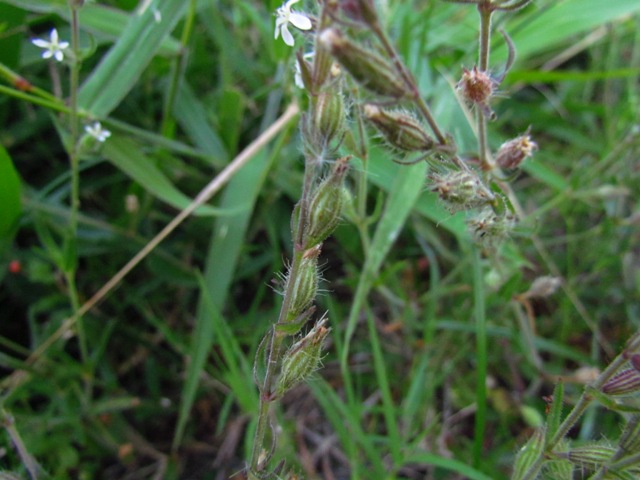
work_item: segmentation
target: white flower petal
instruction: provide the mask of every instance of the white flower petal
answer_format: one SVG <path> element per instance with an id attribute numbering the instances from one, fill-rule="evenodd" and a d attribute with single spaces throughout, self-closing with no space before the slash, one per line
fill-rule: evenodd
<path id="1" fill-rule="evenodd" d="M 31 40 L 32 44 L 33 44 L 38 47 L 43 48 L 49 48 L 50 43 L 44 40 L 37 38 Z"/>
<path id="2" fill-rule="evenodd" d="M 287 24 L 283 25 L 281 29 L 282 37 L 285 43 L 289 46 L 294 46 L 295 43 L 292 35 L 288 29 L 288 28 Z"/>
<path id="3" fill-rule="evenodd" d="M 51 58 L 54 54 L 52 50 L 47 50 L 42 53 L 42 57 L 43 59 L 47 59 Z"/>
<path id="4" fill-rule="evenodd" d="M 57 61 L 61 62 L 63 60 L 64 56 L 62 51 L 60 50 L 56 50 L 53 54 L 53 55 Z"/>
<path id="5" fill-rule="evenodd" d="M 306 16 L 298 13 L 292 12 L 289 17 L 289 22 L 297 28 L 301 30 L 308 30 L 312 28 L 312 24 L 310 19 Z"/>
<path id="6" fill-rule="evenodd" d="M 281 28 L 285 25 L 286 25 L 286 19 L 279 17 L 276 20 L 275 30 L 274 35 L 274 39 L 280 38 L 279 37 Z"/>
<path id="7" fill-rule="evenodd" d="M 69 42 L 63 41 L 58 44 L 58 48 L 61 50 L 65 49 L 69 47 Z"/>

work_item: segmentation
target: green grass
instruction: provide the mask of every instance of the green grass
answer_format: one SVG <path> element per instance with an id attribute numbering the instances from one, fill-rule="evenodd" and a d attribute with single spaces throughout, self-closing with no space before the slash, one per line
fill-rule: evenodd
<path id="1" fill-rule="evenodd" d="M 100 120 L 113 133 L 101 150 L 88 153 L 80 163 L 80 211 L 75 242 L 69 242 L 71 175 L 65 149 L 67 104 L 51 96 L 14 89 L 12 71 L 46 92 L 56 92 L 56 74 L 66 97 L 70 70 L 58 63 L 49 68 L 29 39 L 46 37 L 52 26 L 69 39 L 68 3 L 61 0 L 0 1 L 0 61 L 4 71 L 0 94 L 0 363 L 3 375 L 0 408 L 6 427 L 0 436 L 0 469 L 24 478 L 83 478 L 228 478 L 241 470 L 250 454 L 258 403 L 252 368 L 259 342 L 278 316 L 277 272 L 283 272 L 291 253 L 290 214 L 300 194 L 303 166 L 297 118 L 285 124 L 211 200 L 203 204 L 83 317 L 81 324 L 89 355 L 83 358 L 63 271 L 75 268 L 80 304 L 84 304 L 181 211 L 234 157 L 269 128 L 293 100 L 305 105 L 304 93 L 293 85 L 293 50 L 273 38 L 273 13 L 281 2 L 154 0 L 163 21 L 155 22 L 151 8 L 139 16 L 132 1 L 91 2 L 81 10 L 80 118 Z M 496 24 L 512 35 L 519 56 L 493 106 L 499 117 L 488 126 L 492 148 L 530 128 L 540 148 L 511 185 L 525 212 L 513 236 L 496 252 L 476 248 L 465 228 L 463 214 L 450 215 L 425 186 L 426 163 L 402 167 L 372 138 L 368 160 L 354 159 L 349 181 L 354 202 L 335 234 L 323 247 L 324 277 L 318 310 L 327 310 L 332 330 L 324 366 L 312 381 L 291 391 L 276 408 L 275 420 L 282 429 L 276 455 L 306 478 L 360 478 L 507 479 L 517 451 L 546 417 L 544 396 L 553 394 L 557 376 L 564 377 L 565 413 L 583 390 L 573 379 L 586 367 L 604 368 L 640 325 L 639 159 L 640 6 L 636 0 L 538 0 L 520 12 L 496 17 Z M 472 67 L 477 53 L 477 13 L 473 7 L 448 3 L 388 0 L 386 24 L 442 126 L 453 135 L 463 155 L 477 148 L 473 127 L 453 92 L 462 66 Z M 621 415 L 594 407 L 570 434 L 581 441 L 619 436 Z M 552 296 L 532 301 L 530 312 L 513 299 L 541 275 L 561 275 L 563 286 Z M 507 51 L 497 31 L 490 65 L 499 73 Z M 18 434 L 33 462 L 24 462 L 12 444 Z M 557 426 L 560 406 L 553 404 L 553 425 Z"/>

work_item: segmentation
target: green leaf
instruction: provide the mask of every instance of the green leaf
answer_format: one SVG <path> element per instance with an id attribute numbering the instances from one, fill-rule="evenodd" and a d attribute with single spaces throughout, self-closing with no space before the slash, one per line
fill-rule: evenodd
<path id="1" fill-rule="evenodd" d="M 78 100 L 81 108 L 100 118 L 107 116 L 122 100 L 133 87 L 144 70 L 158 51 L 163 40 L 168 37 L 178 21 L 182 16 L 188 2 L 181 0 L 159 0 L 153 13 L 151 8 L 131 14 L 129 23 L 112 48 L 105 56 L 80 89 Z M 154 11 L 160 15 L 161 21 L 157 23 Z"/>
<path id="2" fill-rule="evenodd" d="M 182 82 L 174 105 L 173 112 L 178 122 L 192 141 L 202 152 L 213 157 L 215 166 L 221 166 L 227 162 L 229 156 L 222 141 L 217 133 L 209 123 L 205 107 L 186 82 Z"/>
<path id="3" fill-rule="evenodd" d="M 20 196 L 20 178 L 7 151 L 0 144 L 0 249 L 0 253 L 10 244 L 17 230 L 18 220 L 21 214 L 22 208 Z"/>
<path id="4" fill-rule="evenodd" d="M 516 47 L 519 57 L 523 58 L 555 48 L 577 36 L 605 24 L 634 13 L 640 11 L 640 3 L 636 0 L 619 0 L 607 2 L 600 0 L 566 0 L 558 2 L 550 2 L 547 8 L 541 9 L 537 14 L 534 10 L 530 14 L 521 16 L 519 25 L 508 26 L 508 30 Z M 505 50 L 504 41 L 500 43 L 491 55 L 503 56 Z"/>
<path id="5" fill-rule="evenodd" d="M 564 383 L 561 381 L 556 384 L 554 389 L 552 403 L 549 412 L 547 420 L 546 439 L 550 439 L 554 437 L 562 418 L 562 410 L 564 398 Z"/>
<path id="6" fill-rule="evenodd" d="M 378 224 L 364 264 L 352 305 L 345 332 L 345 345 L 342 355 L 341 362 L 344 368 L 347 363 L 349 351 L 349 342 L 354 332 L 363 305 L 380 268 L 402 228 L 409 214 L 414 207 L 423 188 L 427 167 L 426 163 L 422 162 L 411 166 L 401 166 L 390 188 L 390 193 L 386 203 L 385 209 Z"/>
<path id="7" fill-rule="evenodd" d="M 155 164 L 153 160 L 144 154 L 138 145 L 132 140 L 122 137 L 111 137 L 104 145 L 102 152 L 107 159 L 128 176 L 137 182 L 146 190 L 157 198 L 179 209 L 183 209 L 191 203 L 191 199 L 178 190 L 165 175 Z M 218 215 L 220 211 L 204 204 L 196 209 L 194 215 Z"/>

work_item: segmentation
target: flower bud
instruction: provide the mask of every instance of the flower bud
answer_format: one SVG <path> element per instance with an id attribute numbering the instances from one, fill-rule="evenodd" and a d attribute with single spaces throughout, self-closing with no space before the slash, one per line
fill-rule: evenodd
<path id="1" fill-rule="evenodd" d="M 305 380 L 320 367 L 322 355 L 323 342 L 330 330 L 324 326 L 327 322 L 327 318 L 323 316 L 315 325 L 309 333 L 290 347 L 284 355 L 283 359 L 281 372 L 277 382 L 275 393 L 277 397 L 281 396 L 297 384 Z"/>
<path id="2" fill-rule="evenodd" d="M 602 392 L 608 395 L 617 396 L 624 396 L 633 395 L 640 392 L 640 372 L 634 368 L 630 368 L 622 371 L 611 378 L 603 385 Z"/>
<path id="3" fill-rule="evenodd" d="M 472 172 L 468 171 L 452 171 L 442 175 L 438 174 L 433 174 L 429 177 L 433 182 L 432 191 L 436 192 L 449 210 L 453 212 L 486 205 L 491 204 L 495 199 L 495 195 L 483 184 L 478 176 Z"/>
<path id="4" fill-rule="evenodd" d="M 527 443 L 521 448 L 516 457 L 512 479 L 513 480 L 519 480 L 523 479 L 530 468 L 540 457 L 544 449 L 545 437 L 543 429 L 536 429 Z"/>
<path id="5" fill-rule="evenodd" d="M 473 70 L 463 69 L 462 79 L 457 83 L 457 88 L 460 92 L 463 98 L 471 104 L 483 109 L 488 116 L 493 116 L 493 112 L 489 109 L 489 101 L 495 92 L 497 85 L 496 81 L 486 72 L 478 70 L 474 65 Z"/>
<path id="6" fill-rule="evenodd" d="M 527 133 L 522 135 L 502 144 L 496 155 L 496 163 L 500 168 L 507 169 L 513 169 L 519 167 L 526 158 L 532 156 L 534 150 L 538 148 L 536 143 L 532 141 L 530 136 Z"/>
<path id="7" fill-rule="evenodd" d="M 605 444 L 591 443 L 581 446 L 572 448 L 567 452 L 560 452 L 556 454 L 562 458 L 565 458 L 575 464 L 593 469 L 596 469 L 608 461 L 612 457 L 616 450 L 612 447 Z"/>
<path id="8" fill-rule="evenodd" d="M 348 197 L 348 193 L 344 186 L 344 179 L 348 170 L 348 162 L 350 157 L 343 157 L 337 161 L 328 177 L 318 186 L 309 204 L 308 215 L 308 224 L 304 242 L 307 248 L 322 242 L 330 235 L 337 226 L 340 220 L 342 209 Z"/>
<path id="9" fill-rule="evenodd" d="M 560 277 L 546 276 L 542 276 L 535 279 L 528 291 L 523 294 L 523 297 L 528 298 L 545 298 L 555 293 L 562 283 L 562 279 Z"/>
<path id="10" fill-rule="evenodd" d="M 321 250 L 321 245 L 317 245 L 312 248 L 304 252 L 295 278 L 288 281 L 294 281 L 290 306 L 287 312 L 287 322 L 294 322 L 306 309 L 310 307 L 316 295 L 318 287 L 318 260 Z"/>
<path id="11" fill-rule="evenodd" d="M 431 150 L 436 144 L 435 140 L 428 135 L 425 128 L 422 123 L 409 113 L 397 110 L 386 110 L 372 104 L 366 104 L 363 109 L 365 117 L 373 124 L 391 146 L 406 152 L 425 151 Z"/>
<path id="12" fill-rule="evenodd" d="M 408 92 L 404 83 L 397 73 L 396 69 L 388 62 L 372 51 L 363 48 L 352 42 L 336 29 L 330 28 L 320 32 L 319 41 L 355 79 L 364 87 L 376 94 L 397 99 L 404 97 Z"/>

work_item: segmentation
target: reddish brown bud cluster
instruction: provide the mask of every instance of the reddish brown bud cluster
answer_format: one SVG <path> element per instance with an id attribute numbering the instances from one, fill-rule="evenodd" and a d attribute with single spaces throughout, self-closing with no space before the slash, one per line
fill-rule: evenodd
<path id="1" fill-rule="evenodd" d="M 470 103 L 479 107 L 486 111 L 491 117 L 492 113 L 489 107 L 489 102 L 497 87 L 497 83 L 487 72 L 478 70 L 475 66 L 471 70 L 463 69 L 462 77 L 457 86 L 463 98 Z"/>

